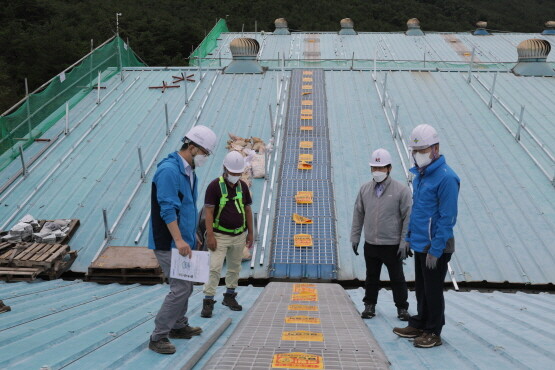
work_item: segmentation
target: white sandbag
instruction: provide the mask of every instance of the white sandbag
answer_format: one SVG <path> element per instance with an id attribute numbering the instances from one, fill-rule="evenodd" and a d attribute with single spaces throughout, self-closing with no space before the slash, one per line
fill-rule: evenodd
<path id="1" fill-rule="evenodd" d="M 251 164 L 252 168 L 253 178 L 264 178 L 265 176 L 265 156 L 262 154 L 255 154 L 252 159 Z"/>

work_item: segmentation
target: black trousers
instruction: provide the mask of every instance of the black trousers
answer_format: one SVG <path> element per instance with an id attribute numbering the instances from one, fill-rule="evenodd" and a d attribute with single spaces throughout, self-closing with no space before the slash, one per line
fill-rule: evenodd
<path id="1" fill-rule="evenodd" d="M 444 313 L 445 309 L 444 297 L 443 292 L 445 279 L 448 268 L 448 263 L 451 258 L 452 253 L 445 253 L 438 259 L 436 269 L 428 269 L 425 264 L 427 253 L 414 252 L 415 264 L 415 291 L 417 302 L 417 315 L 413 316 L 409 319 L 409 326 L 439 335 L 441 334 L 442 328 L 445 324 L 445 317 Z"/>
<path id="2" fill-rule="evenodd" d="M 381 270 L 383 263 L 387 268 L 391 283 L 394 301 L 397 308 L 408 309 L 408 291 L 403 270 L 402 262 L 397 255 L 398 249 L 398 245 L 374 245 L 365 243 L 364 248 L 364 252 L 366 268 L 365 296 L 363 300 L 365 304 L 377 304 L 378 294 L 380 287 L 380 276 Z"/>

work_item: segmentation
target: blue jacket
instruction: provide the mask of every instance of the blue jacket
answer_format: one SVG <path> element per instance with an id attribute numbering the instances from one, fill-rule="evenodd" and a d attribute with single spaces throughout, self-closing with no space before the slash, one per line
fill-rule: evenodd
<path id="1" fill-rule="evenodd" d="M 193 172 L 194 181 L 191 189 L 190 177 L 186 175 L 183 161 L 177 152 L 173 152 L 159 163 L 152 182 L 151 201 L 151 214 L 149 240 L 149 249 L 170 250 L 176 246 L 166 225 L 177 220 L 182 237 L 194 250 L 196 244 L 197 214 L 197 178 Z"/>
<path id="2" fill-rule="evenodd" d="M 416 166 L 409 170 L 416 175 L 413 181 L 413 204 L 406 241 L 410 242 L 410 248 L 418 252 L 427 252 L 438 258 L 443 254 L 448 240 L 453 238 L 453 228 L 456 223 L 458 208 L 458 196 L 460 185 L 460 179 L 452 169 L 447 165 L 444 157 L 440 156 L 436 161 L 432 162 L 421 175 Z"/>

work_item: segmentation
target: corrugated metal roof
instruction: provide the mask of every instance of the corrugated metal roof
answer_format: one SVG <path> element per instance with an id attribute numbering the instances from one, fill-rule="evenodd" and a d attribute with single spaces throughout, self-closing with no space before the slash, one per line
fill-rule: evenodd
<path id="1" fill-rule="evenodd" d="M 13 311 L 0 315 L 0 367 L 14 369 L 37 369 L 45 365 L 52 369 L 67 368 L 71 369 L 104 368 L 142 369 L 151 368 L 181 368 L 221 324 L 228 318 L 233 319 L 230 326 L 210 350 L 214 352 L 231 333 L 261 292 L 263 288 L 239 287 L 238 301 L 245 307 L 243 311 L 232 311 L 218 303 L 212 319 L 204 319 L 200 317 L 203 296 L 201 286 L 196 286 L 189 302 L 188 316 L 191 325 L 203 327 L 203 334 L 190 340 L 172 340 L 177 349 L 177 354 L 173 356 L 158 355 L 148 349 L 149 336 L 153 329 L 153 320 L 165 296 L 169 291 L 168 285 L 143 286 L 137 284 L 131 285 L 85 283 L 80 281 L 65 281 L 58 280 L 46 282 L 38 281 L 31 283 L 0 284 L 0 297 Z M 225 288 L 220 286 L 217 293 L 220 298 Z"/>
<path id="2" fill-rule="evenodd" d="M 399 123 L 406 138 L 411 129 L 421 123 L 429 123 L 439 130 L 442 152 L 461 179 L 458 222 L 455 231 L 457 246 L 451 264 L 459 281 L 517 282 L 522 283 L 543 284 L 555 281 L 552 265 L 555 261 L 554 251 L 555 223 L 555 189 L 547 178 L 483 101 L 475 90 L 466 83 L 466 74 L 446 72 L 391 72 L 388 77 L 387 90 L 395 105 L 400 104 Z M 341 265 L 340 275 L 344 279 L 356 277 L 364 281 L 364 259 L 355 257 L 350 250 L 349 236 L 353 206 L 359 186 L 371 178 L 367 162 L 358 156 L 362 154 L 366 159 L 374 148 L 385 147 L 393 154 L 393 176 L 400 181 L 405 180 L 399 153 L 394 143 L 370 72 L 326 72 L 327 89 L 326 94 L 331 102 L 329 113 L 334 169 L 336 196 Z M 535 132 L 549 149 L 553 146 L 549 139 L 555 131 L 554 120 L 547 120 L 543 117 L 553 115 L 551 107 L 542 109 L 543 97 L 555 88 L 555 79 L 528 80 L 509 74 L 502 74 L 499 79 L 504 88 L 497 91 L 502 100 L 511 106 L 517 98 L 522 104 L 531 105 L 526 126 Z M 412 260 L 408 259 L 406 273 L 408 280 L 414 280 Z M 539 153 L 539 147 L 528 142 L 533 153 Z M 491 80 L 491 76 L 483 72 L 478 78 Z M 382 72 L 377 78 L 381 82 L 385 76 Z M 508 91 L 506 86 L 511 86 L 515 91 Z M 544 159 L 543 162 L 548 169 L 549 162 Z M 345 143 L 352 143 L 347 151 Z"/>
<path id="3" fill-rule="evenodd" d="M 430 349 L 415 348 L 410 340 L 399 337 L 392 332 L 393 327 L 406 327 L 406 322 L 398 321 L 391 291 L 381 289 L 376 308 L 377 315 L 373 318 L 364 321 L 376 338 L 390 361 L 393 369 L 525 369 L 540 369 L 553 368 L 555 352 L 555 338 L 552 334 L 555 329 L 555 324 L 552 318 L 555 313 L 555 295 L 543 293 L 537 294 L 495 292 L 491 293 L 446 291 L 445 296 L 445 308 L 446 323 L 441 334 L 443 345 Z M 347 290 L 360 312 L 365 308 L 362 302 L 364 289 Z M 409 293 L 410 313 L 416 312 L 414 295 Z"/>

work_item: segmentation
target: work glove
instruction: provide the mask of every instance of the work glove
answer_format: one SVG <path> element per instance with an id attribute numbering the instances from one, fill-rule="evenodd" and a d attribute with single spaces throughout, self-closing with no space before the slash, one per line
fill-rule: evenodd
<path id="1" fill-rule="evenodd" d="M 400 260 L 404 260 L 408 257 L 412 257 L 413 255 L 412 251 L 410 248 L 410 243 L 405 241 L 401 241 L 397 254 L 398 255 Z"/>
<path id="2" fill-rule="evenodd" d="M 438 258 L 428 253 L 426 257 L 426 267 L 430 269 L 435 269 L 436 267 Z"/>
<path id="3" fill-rule="evenodd" d="M 352 247 L 354 254 L 358 256 L 359 255 L 358 250 L 358 243 L 352 243 Z"/>

